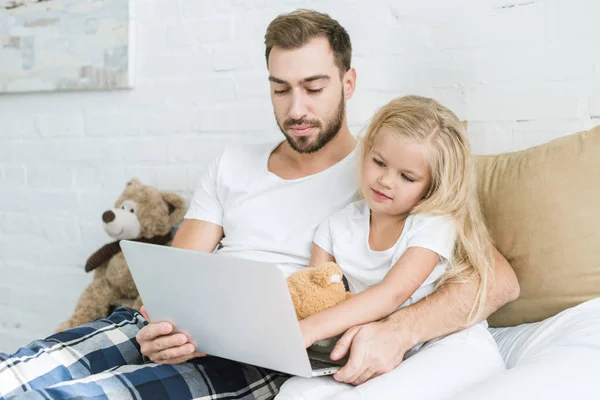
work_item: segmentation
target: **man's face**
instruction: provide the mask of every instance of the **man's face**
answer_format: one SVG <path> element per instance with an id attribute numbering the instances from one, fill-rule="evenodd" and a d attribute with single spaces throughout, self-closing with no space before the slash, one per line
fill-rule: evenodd
<path id="1" fill-rule="evenodd" d="M 297 49 L 284 49 L 274 46 L 269 55 L 269 78 L 271 89 L 271 98 L 278 125 L 292 148 L 299 153 L 312 153 L 317 151 L 337 135 L 344 121 L 346 96 L 339 70 L 334 61 L 334 55 L 326 38 L 315 38 L 306 45 Z"/>

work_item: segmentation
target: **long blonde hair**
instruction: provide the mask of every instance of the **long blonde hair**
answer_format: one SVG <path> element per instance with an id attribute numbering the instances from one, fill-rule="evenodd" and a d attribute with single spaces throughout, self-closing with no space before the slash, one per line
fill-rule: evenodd
<path id="1" fill-rule="evenodd" d="M 454 113 L 433 99 L 417 96 L 406 96 L 394 99 L 380 109 L 373 117 L 361 141 L 362 163 L 371 150 L 378 135 L 384 127 L 393 132 L 398 138 L 425 144 L 427 149 L 425 153 L 426 161 L 430 167 L 431 184 L 425 198 L 411 210 L 411 214 L 421 214 L 425 213 L 452 216 L 456 222 L 457 234 L 453 256 L 447 271 L 437 282 L 436 288 L 447 282 L 467 282 L 475 279 L 479 281 L 477 293 L 469 315 L 468 325 L 475 322 L 483 311 L 493 257 L 493 244 L 485 223 L 479 202 L 477 192 L 474 162 L 463 124 Z"/>

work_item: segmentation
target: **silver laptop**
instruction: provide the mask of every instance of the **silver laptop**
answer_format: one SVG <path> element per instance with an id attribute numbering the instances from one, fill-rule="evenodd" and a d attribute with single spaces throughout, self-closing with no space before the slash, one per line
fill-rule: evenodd
<path id="1" fill-rule="evenodd" d="M 220 357 L 304 377 L 328 375 L 335 373 L 348 359 L 332 362 L 326 354 L 306 350 L 283 272 L 274 264 L 251 261 L 224 255 L 219 255 L 124 240 L 120 244 L 143 302 L 152 321 L 171 321 L 175 326 L 177 331 L 185 333 L 201 352 Z"/>

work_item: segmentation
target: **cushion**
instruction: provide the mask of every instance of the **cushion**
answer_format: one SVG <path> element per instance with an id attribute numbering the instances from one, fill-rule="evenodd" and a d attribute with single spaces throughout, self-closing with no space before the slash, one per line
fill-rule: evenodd
<path id="1" fill-rule="evenodd" d="M 591 130 L 560 138 L 539 146 L 516 152 L 487 156 L 478 156 L 476 160 L 480 198 L 485 218 L 496 246 L 515 270 L 521 289 L 520 298 L 497 311 L 488 320 L 491 326 L 510 326 L 543 320 L 565 309 L 600 296 L 600 125 Z"/>

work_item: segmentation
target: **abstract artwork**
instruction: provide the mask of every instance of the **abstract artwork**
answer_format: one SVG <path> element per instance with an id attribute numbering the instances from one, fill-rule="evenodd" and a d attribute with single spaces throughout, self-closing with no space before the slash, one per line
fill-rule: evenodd
<path id="1" fill-rule="evenodd" d="M 107 90 L 132 88 L 134 84 L 133 45 L 133 21 L 131 9 L 132 0 L 0 0 L 0 93 L 83 90 Z"/>

